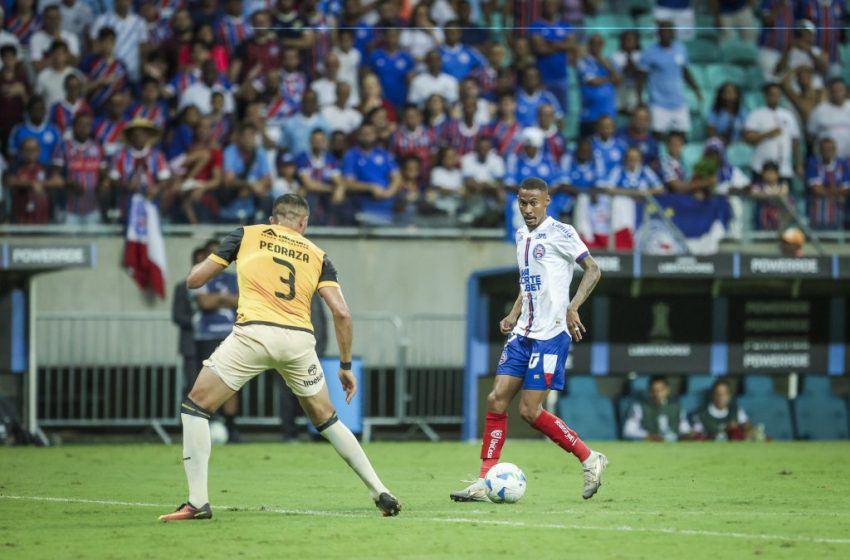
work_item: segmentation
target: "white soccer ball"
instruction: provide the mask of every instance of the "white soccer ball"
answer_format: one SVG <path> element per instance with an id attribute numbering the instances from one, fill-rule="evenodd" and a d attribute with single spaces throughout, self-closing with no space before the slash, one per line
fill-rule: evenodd
<path id="1" fill-rule="evenodd" d="M 498 463 L 489 470 L 484 479 L 487 497 L 494 503 L 514 503 L 520 500 L 526 491 L 527 479 L 523 471 L 517 466 L 511 463 Z"/>
<path id="2" fill-rule="evenodd" d="M 218 445 L 227 443 L 229 435 L 228 429 L 222 421 L 212 421 L 209 425 L 211 441 L 212 444 Z"/>

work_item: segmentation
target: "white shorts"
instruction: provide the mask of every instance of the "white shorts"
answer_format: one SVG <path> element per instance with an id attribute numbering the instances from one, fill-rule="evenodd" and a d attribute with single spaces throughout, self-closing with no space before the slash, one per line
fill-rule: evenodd
<path id="1" fill-rule="evenodd" d="M 266 370 L 273 369 L 277 371 L 296 396 L 307 397 L 317 394 L 324 385 L 324 374 L 315 349 L 315 339 L 312 333 L 303 331 L 262 324 L 235 325 L 233 330 L 203 364 L 214 372 L 232 390 L 237 391 L 249 381 Z"/>
<path id="2" fill-rule="evenodd" d="M 656 21 L 671 21 L 674 25 L 676 29 L 676 38 L 681 41 L 687 41 L 692 40 L 695 36 L 695 13 L 693 8 L 679 9 L 672 9 L 661 7 L 655 7 L 653 14 Z"/>
<path id="3" fill-rule="evenodd" d="M 665 133 L 672 131 L 682 132 L 686 134 L 690 132 L 691 124 L 690 120 L 689 107 L 686 105 L 678 109 L 668 109 L 653 105 L 650 108 L 652 128 L 653 132 Z"/>

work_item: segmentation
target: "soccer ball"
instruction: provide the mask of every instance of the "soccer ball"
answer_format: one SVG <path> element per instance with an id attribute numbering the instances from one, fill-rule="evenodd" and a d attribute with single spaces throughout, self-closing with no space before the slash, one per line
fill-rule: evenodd
<path id="1" fill-rule="evenodd" d="M 223 422 L 216 420 L 209 423 L 210 435 L 212 444 L 216 444 L 218 445 L 227 443 L 229 435 L 228 429 Z"/>
<path id="2" fill-rule="evenodd" d="M 517 466 L 511 463 L 498 463 L 489 470 L 484 479 L 487 497 L 494 503 L 514 503 L 520 500 L 526 491 L 527 481 L 526 477 L 522 470 Z"/>

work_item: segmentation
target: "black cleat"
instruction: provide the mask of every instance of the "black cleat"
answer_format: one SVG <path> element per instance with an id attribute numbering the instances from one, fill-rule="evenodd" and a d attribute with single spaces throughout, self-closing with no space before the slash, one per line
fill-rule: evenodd
<path id="1" fill-rule="evenodd" d="M 401 510 L 401 505 L 397 498 L 387 492 L 385 492 L 380 494 L 379 498 L 375 502 L 376 506 L 380 509 L 384 517 L 397 516 Z"/>

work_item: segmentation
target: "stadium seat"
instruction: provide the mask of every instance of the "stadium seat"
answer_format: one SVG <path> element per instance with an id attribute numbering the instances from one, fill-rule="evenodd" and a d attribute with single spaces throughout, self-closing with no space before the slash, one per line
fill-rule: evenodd
<path id="1" fill-rule="evenodd" d="M 830 378 L 823 376 L 807 376 L 803 383 L 803 393 L 793 402 L 794 414 L 798 436 L 803 439 L 816 440 L 831 440 L 848 438 L 848 413 L 845 401 L 832 393 Z"/>
<path id="2" fill-rule="evenodd" d="M 762 375 L 749 375 L 744 380 L 744 394 L 747 396 L 756 396 L 775 395 L 775 392 L 773 380 L 770 376 Z"/>
<path id="3" fill-rule="evenodd" d="M 703 154 L 704 146 L 702 142 L 689 142 L 684 148 L 682 154 L 682 159 L 685 169 L 690 173 L 696 163 L 699 161 Z"/>
<path id="4" fill-rule="evenodd" d="M 737 142 L 729 145 L 726 155 L 730 164 L 739 167 L 745 171 L 749 170 L 752 166 L 753 148 L 747 144 L 742 142 Z"/>
<path id="5" fill-rule="evenodd" d="M 742 68 L 733 65 L 725 64 L 712 64 L 707 67 L 707 81 L 711 91 L 716 91 L 723 83 L 730 82 L 734 83 L 740 87 L 746 88 L 747 84 L 747 72 Z"/>
<path id="6" fill-rule="evenodd" d="M 615 417 L 613 404 L 610 399 L 602 397 L 581 396 L 577 397 L 568 396 L 558 400 L 557 411 L 558 415 L 574 430 L 580 434 L 583 439 L 590 440 L 617 440 L 618 428 Z"/>
<path id="7" fill-rule="evenodd" d="M 707 14 L 700 14 L 695 17 L 696 33 L 697 37 L 717 42 L 719 33 L 715 25 L 713 17 Z"/>
<path id="8" fill-rule="evenodd" d="M 689 393 L 680 397 L 679 402 L 681 408 L 686 414 L 689 420 L 689 422 L 692 414 L 705 403 L 706 397 L 706 391 L 701 391 L 696 393 Z"/>
<path id="9" fill-rule="evenodd" d="M 689 62 L 695 64 L 708 64 L 715 63 L 720 61 L 720 51 L 714 42 L 703 39 L 696 39 L 686 44 Z"/>
<path id="10" fill-rule="evenodd" d="M 743 100 L 742 107 L 746 112 L 750 112 L 757 108 L 761 107 L 765 105 L 764 97 L 762 91 L 748 91 L 743 94 Z"/>
<path id="11" fill-rule="evenodd" d="M 596 379 L 591 376 L 569 376 L 567 383 L 567 392 L 569 396 L 576 397 L 583 396 L 596 397 L 600 396 Z"/>
<path id="12" fill-rule="evenodd" d="M 649 376 L 639 376 L 630 380 L 628 384 L 628 395 L 633 396 L 642 396 L 648 391 L 649 387 Z"/>
<path id="13" fill-rule="evenodd" d="M 618 36 L 622 31 L 634 28 L 634 22 L 630 16 L 622 14 L 600 14 L 595 16 L 589 16 L 584 18 L 584 27 L 587 34 L 599 33 L 604 36 Z"/>
<path id="14" fill-rule="evenodd" d="M 764 425 L 766 435 L 772 439 L 781 440 L 791 440 L 794 435 L 789 404 L 785 398 L 772 393 L 772 381 L 768 378 L 771 394 L 758 393 L 754 395 L 746 394 L 738 399 L 738 404 L 748 415 L 752 423 Z M 750 381 L 748 378 L 748 386 Z"/>
<path id="15" fill-rule="evenodd" d="M 690 140 L 696 142 L 703 142 L 706 138 L 706 119 L 701 115 L 697 114 L 691 116 L 691 129 L 689 135 Z"/>
<path id="16" fill-rule="evenodd" d="M 747 67 L 756 64 L 758 60 L 758 50 L 755 44 L 751 42 L 736 40 L 724 40 L 719 43 L 721 57 L 724 62 Z"/>
<path id="17" fill-rule="evenodd" d="M 691 375 L 687 377 L 686 394 L 695 394 L 704 395 L 708 392 L 718 378 L 710 375 Z"/>

